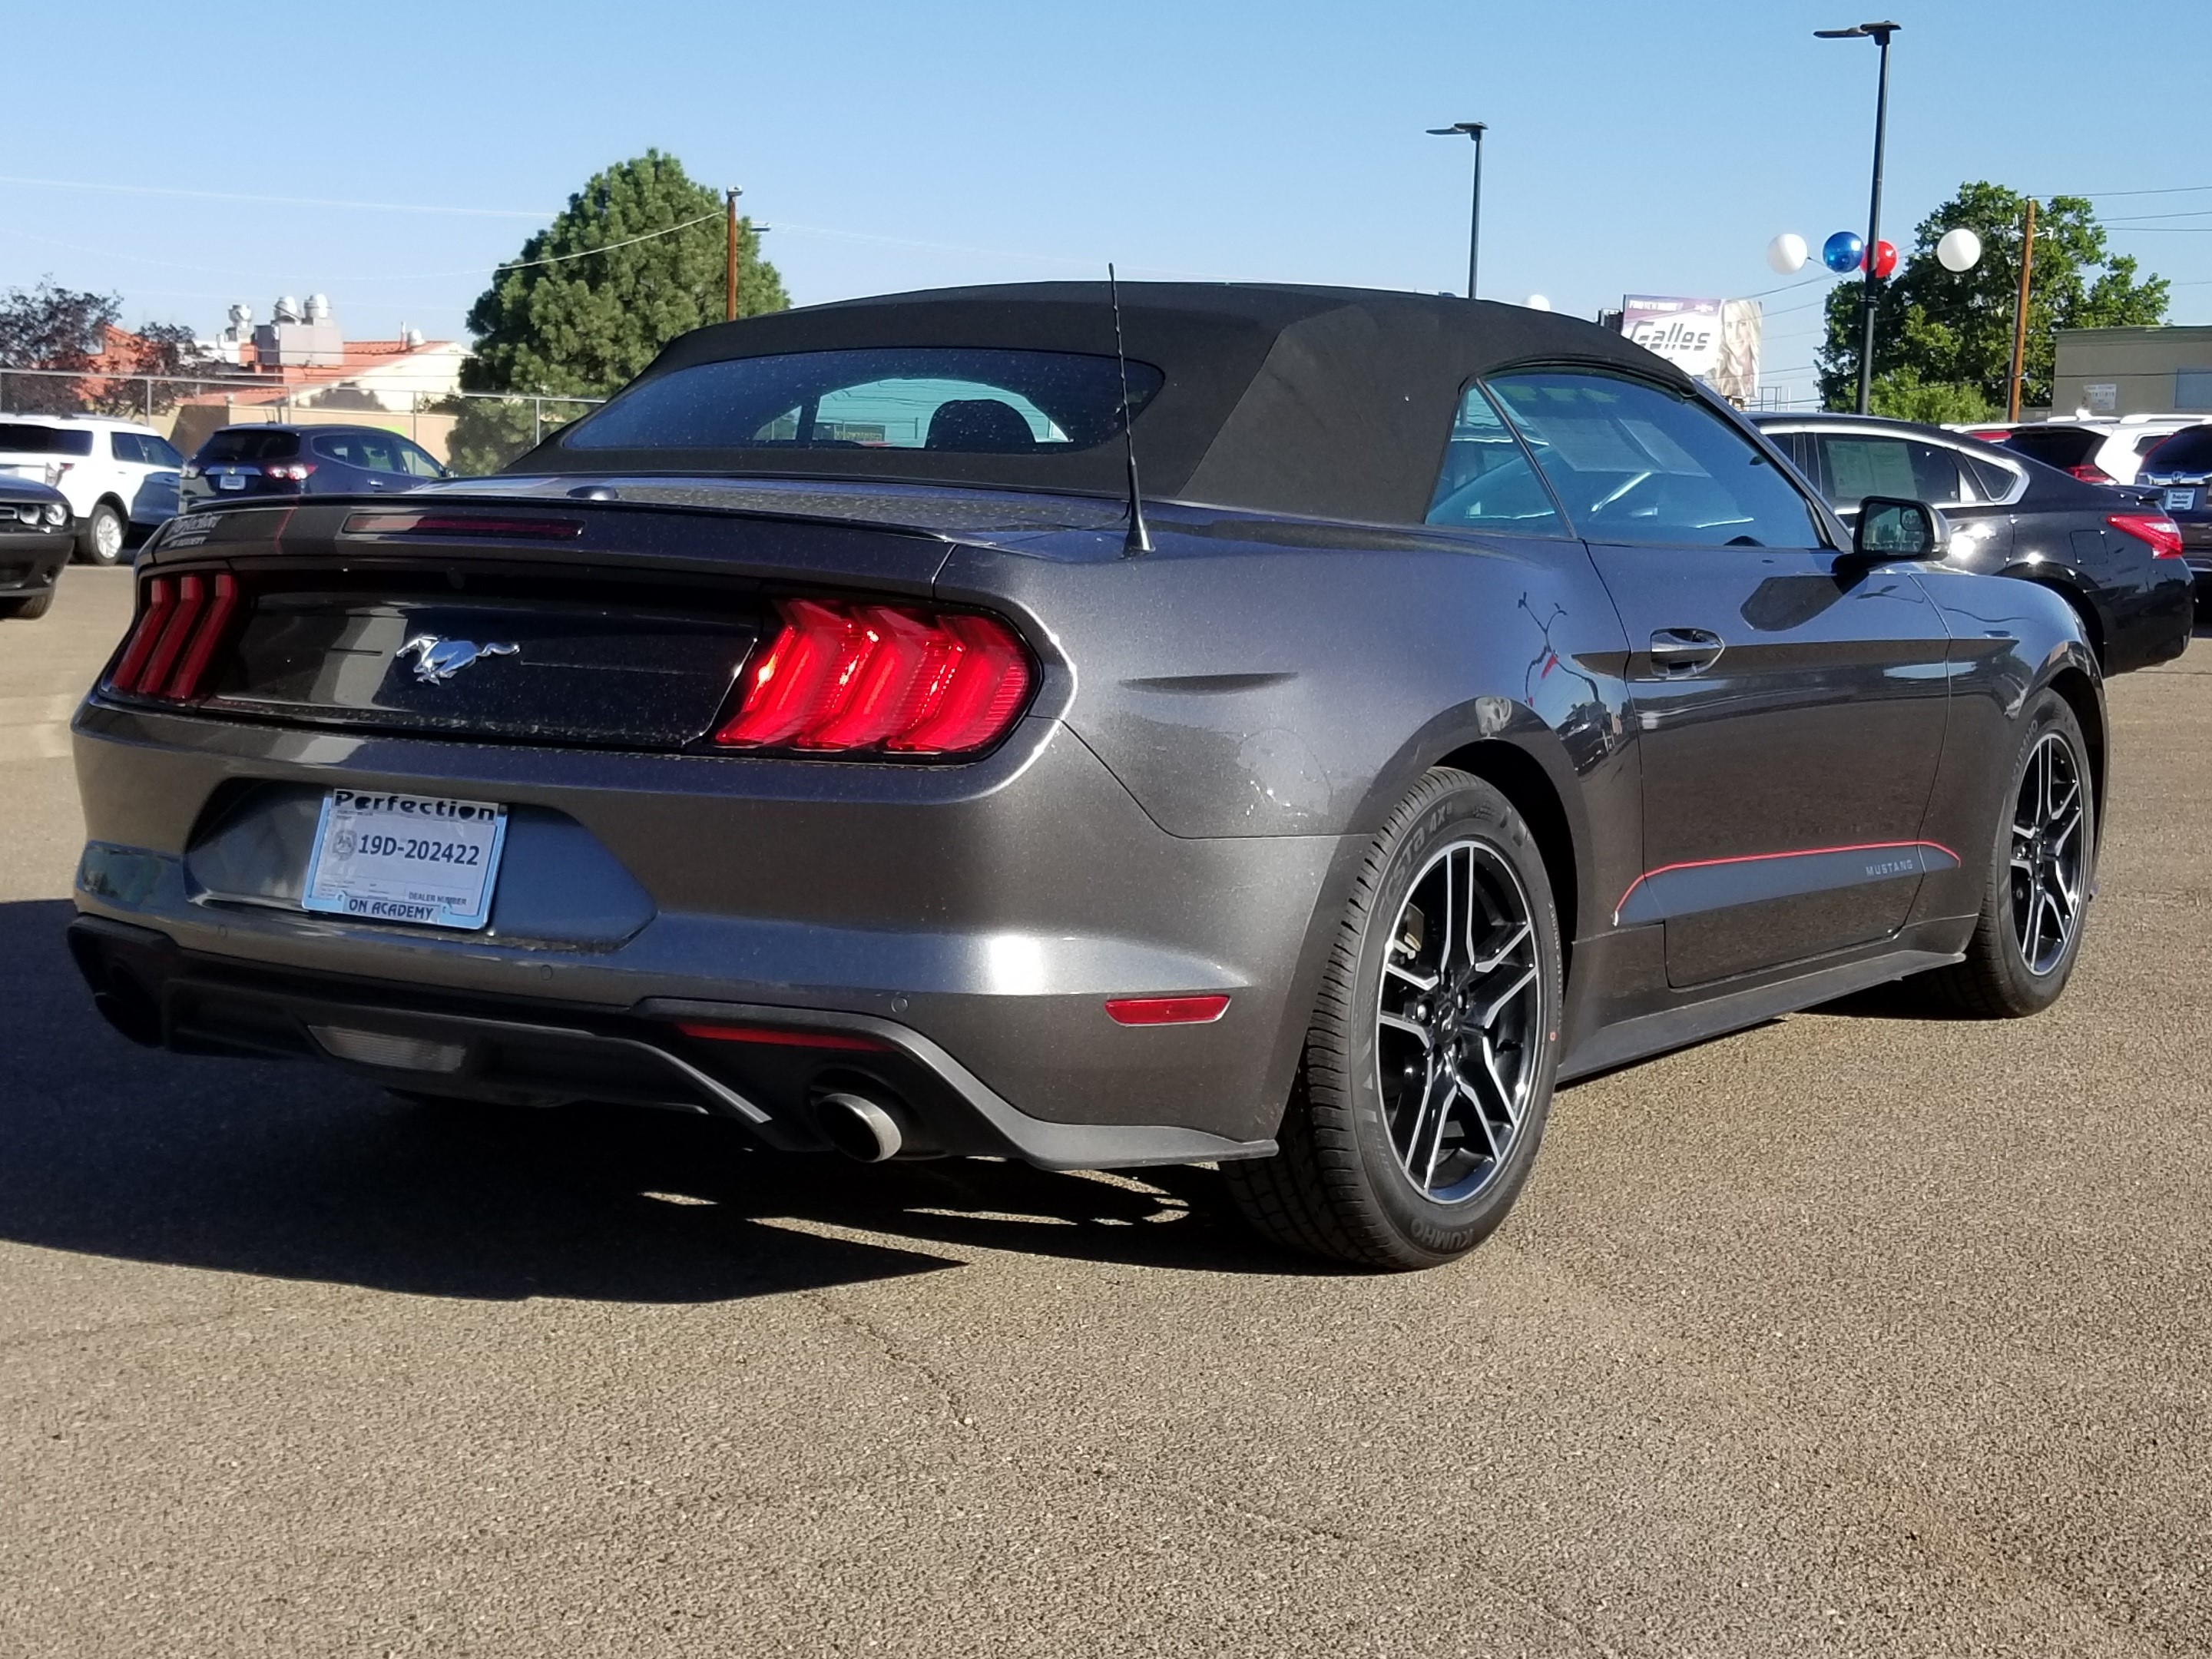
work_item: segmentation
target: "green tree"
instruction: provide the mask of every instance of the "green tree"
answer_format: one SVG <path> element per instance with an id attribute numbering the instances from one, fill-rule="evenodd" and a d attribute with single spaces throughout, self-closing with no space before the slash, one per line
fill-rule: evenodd
<path id="1" fill-rule="evenodd" d="M 2027 198 L 1983 180 L 1963 184 L 1955 196 L 1920 222 L 1902 270 L 1879 292 L 1875 314 L 1876 404 L 1882 382 L 1898 376 L 1892 400 L 1896 410 L 1969 407 L 1968 393 L 1989 413 L 2005 407 L 2021 264 L 2022 222 Z M 2165 319 L 2169 284 L 2154 275 L 2138 280 L 2136 260 L 2109 252 L 2105 233 L 2087 198 L 2061 196 L 2038 202 L 2022 398 L 2024 405 L 2048 406 L 2057 329 L 2154 325 Z M 1855 407 L 1861 337 L 1861 283 L 1853 278 L 1836 284 L 1826 300 L 1826 341 L 1819 356 L 1822 395 L 1831 409 Z M 1984 243 L 1980 261 L 1966 273 L 1947 271 L 1934 253 L 1946 230 L 1972 228 Z"/>
<path id="2" fill-rule="evenodd" d="M 688 178 L 677 159 L 652 151 L 596 174 L 547 228 L 533 235 L 471 307 L 467 321 L 477 343 L 460 375 L 465 390 L 595 397 L 609 394 L 638 374 L 671 339 L 695 327 L 724 319 L 727 259 L 723 197 Z M 787 308 L 788 299 L 775 268 L 760 258 L 757 234 L 741 220 L 739 240 L 740 312 L 746 316 Z"/>

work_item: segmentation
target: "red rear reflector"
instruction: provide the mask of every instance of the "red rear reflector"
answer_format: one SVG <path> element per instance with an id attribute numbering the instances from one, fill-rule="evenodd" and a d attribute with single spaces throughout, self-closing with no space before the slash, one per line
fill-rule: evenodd
<path id="1" fill-rule="evenodd" d="M 1105 1005 L 1107 1012 L 1117 1023 L 1131 1026 L 1210 1023 L 1220 1018 L 1231 1000 L 1226 994 L 1179 996 L 1109 999 Z"/>
<path id="2" fill-rule="evenodd" d="M 872 1038 L 844 1033 L 684 1023 L 676 1028 L 685 1036 L 710 1041 L 846 1050 L 884 1051 L 888 1046 Z"/>
<path id="3" fill-rule="evenodd" d="M 2087 463 L 2067 468 L 2069 475 L 2084 481 L 2107 483 L 2114 482 L 2111 475 L 2099 466 Z"/>
<path id="4" fill-rule="evenodd" d="M 402 512 L 360 512 L 349 514 L 343 526 L 343 534 L 420 535 L 545 540 L 572 539 L 581 535 L 585 526 L 582 520 L 559 518 L 496 516 L 458 513 Z"/>
<path id="5" fill-rule="evenodd" d="M 1003 736 L 1027 700 L 1034 684 L 1029 658 L 1006 624 L 988 617 L 821 599 L 792 599 L 781 603 L 781 630 L 745 674 L 742 707 L 714 735 L 715 744 L 732 747 L 789 747 L 820 754 L 881 749 L 904 755 L 958 754 L 981 749 Z"/>
<path id="6" fill-rule="evenodd" d="M 2161 514 L 2121 514 L 2108 515 L 2106 521 L 2113 529 L 2151 544 L 2154 558 L 2179 558 L 2183 556 L 2183 538 L 2179 526 L 2170 517 Z"/>

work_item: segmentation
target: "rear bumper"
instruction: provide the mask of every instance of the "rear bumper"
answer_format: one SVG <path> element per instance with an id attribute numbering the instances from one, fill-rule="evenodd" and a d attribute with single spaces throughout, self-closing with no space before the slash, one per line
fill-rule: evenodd
<path id="1" fill-rule="evenodd" d="M 927 1037 L 893 1020 L 766 1006 L 652 998 L 629 1009 L 457 995 L 423 988 L 319 975 L 274 975 L 180 950 L 162 933 L 82 916 L 70 927 L 70 948 L 102 1012 L 131 1040 L 191 1054 L 319 1060 L 390 1088 L 546 1107 L 581 1099 L 696 1112 L 732 1120 L 775 1151 L 829 1152 L 811 1103 L 830 1089 L 856 1090 L 892 1104 L 906 1126 L 909 1155 L 1006 1155 L 1048 1169 L 1105 1168 L 1270 1156 L 1273 1139 L 1242 1141 L 1177 1125 L 1060 1124 L 1023 1114 Z M 696 1035 L 710 1030 L 744 1035 L 738 1042 Z"/>
<path id="2" fill-rule="evenodd" d="M 814 1146 L 807 1101 L 827 1077 L 874 1066 L 927 1121 L 927 1145 L 1068 1168 L 1264 1154 L 1287 1097 L 1311 1000 L 1299 969 L 1341 848 L 1336 837 L 1177 838 L 1161 832 L 1083 744 L 1055 720 L 1033 716 L 1000 752 L 968 767 L 914 769 L 613 753 L 356 737 L 89 705 L 76 721 L 77 770 L 90 835 L 76 891 L 95 992 L 112 960 L 151 1001 L 153 1042 L 326 1059 L 406 1088 L 510 1098 L 629 1099 L 734 1115 L 773 1146 Z M 489 930 L 466 933 L 350 922 L 297 908 L 314 801 L 338 784 L 507 803 L 510 830 Z M 334 1055 L 310 1034 L 316 1024 L 456 1043 L 467 1051 L 461 1070 L 428 1077 L 397 1075 Z M 1226 993 L 1230 1008 L 1210 1025 L 1121 1026 L 1104 1010 L 1109 997 Z M 690 1041 L 673 1030 L 683 1021 L 815 1026 L 873 1045 L 831 1049 Z M 684 1073 L 688 1066 L 765 1114 L 758 1122 Z"/>

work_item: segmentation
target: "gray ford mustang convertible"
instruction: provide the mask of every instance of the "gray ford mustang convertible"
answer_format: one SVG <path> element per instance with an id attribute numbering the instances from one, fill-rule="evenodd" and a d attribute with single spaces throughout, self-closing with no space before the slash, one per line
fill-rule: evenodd
<path id="1" fill-rule="evenodd" d="M 139 564 L 137 619 L 75 720 L 88 826 L 70 942 L 101 1009 L 126 1036 L 185 1053 L 313 1057 L 410 1094 L 530 1103 L 623 1101 L 724 1115 L 769 1148 L 864 1158 L 1006 1155 L 1054 1169 L 1214 1161 L 1255 1224 L 1285 1243 L 1378 1267 L 1444 1262 L 1497 1226 L 1529 1171 L 1554 1084 L 1890 980 L 1992 1017 L 2047 1006 L 2071 970 L 2093 877 L 2106 730 L 2097 665 L 2064 601 L 2031 584 L 1946 568 L 1942 517 L 1921 502 L 1868 498 L 1848 533 L 1777 450 L 1663 362 L 1590 325 L 1513 307 L 1395 294 L 1262 286 L 1133 286 L 1116 317 L 1102 284 L 945 291 L 811 308 L 697 331 L 617 397 L 495 476 L 383 499 L 316 498 L 173 520 Z"/>

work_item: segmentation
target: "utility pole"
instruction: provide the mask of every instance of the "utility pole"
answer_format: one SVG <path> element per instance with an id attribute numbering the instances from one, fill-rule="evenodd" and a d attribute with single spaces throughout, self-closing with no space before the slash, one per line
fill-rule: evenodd
<path id="1" fill-rule="evenodd" d="M 2032 196 L 2026 205 L 2022 234 L 2021 256 L 2011 369 L 2008 388 L 2007 422 L 2018 422 L 2021 403 L 2025 349 L 2027 337 L 2036 204 Z"/>
<path id="2" fill-rule="evenodd" d="M 1470 225 L 1468 298 L 1473 301 L 1477 295 L 1479 259 L 1482 143 L 1487 124 L 1479 122 L 1460 122 L 1445 128 L 1427 130 L 1431 136 L 1468 136 L 1474 143 L 1474 167 Z"/>
<path id="3" fill-rule="evenodd" d="M 742 192 L 741 187 L 730 187 L 726 193 L 726 320 L 734 321 L 738 316 L 739 229 L 737 210 L 737 199 Z"/>

